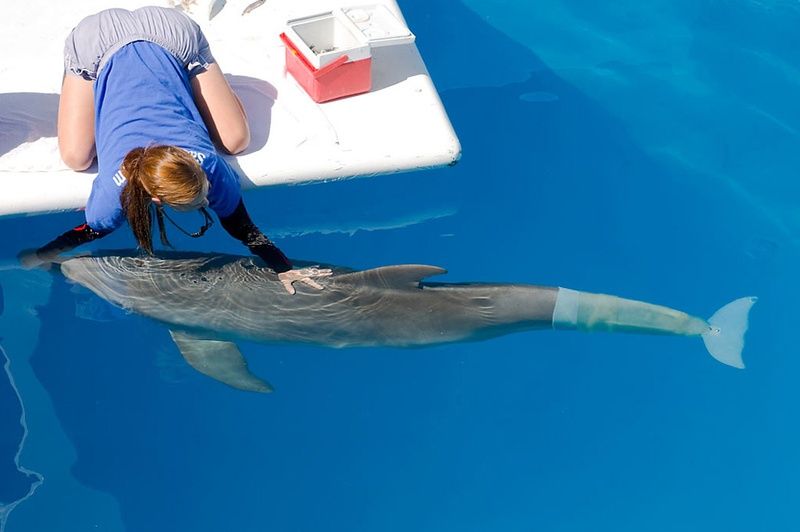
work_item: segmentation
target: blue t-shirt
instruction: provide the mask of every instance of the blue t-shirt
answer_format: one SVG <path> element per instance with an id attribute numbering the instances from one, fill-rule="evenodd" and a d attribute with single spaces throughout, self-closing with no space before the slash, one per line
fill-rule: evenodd
<path id="1" fill-rule="evenodd" d="M 155 145 L 172 145 L 183 149 L 190 153 L 205 171 L 210 183 L 208 198 L 210 207 L 222 218 L 232 214 L 241 199 L 240 183 L 237 175 L 227 162 L 217 153 L 206 127 L 193 99 L 188 73 L 171 53 L 157 45 L 146 41 L 136 41 L 115 52 L 100 73 L 95 83 L 95 134 L 99 172 L 95 179 L 85 212 L 87 224 L 96 231 L 112 231 L 126 221 L 119 198 L 126 179 L 119 170 L 125 155 L 134 148 Z"/>

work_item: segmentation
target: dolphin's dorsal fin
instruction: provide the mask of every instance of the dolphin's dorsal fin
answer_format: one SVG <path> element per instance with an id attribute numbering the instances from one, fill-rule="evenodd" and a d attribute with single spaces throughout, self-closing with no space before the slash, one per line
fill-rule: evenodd
<path id="1" fill-rule="evenodd" d="M 393 265 L 341 275 L 334 278 L 337 281 L 351 281 L 372 286 L 385 287 L 401 287 L 406 288 L 410 285 L 416 285 L 423 279 L 428 277 L 448 273 L 445 269 L 436 266 L 424 265 Z"/>
<path id="2" fill-rule="evenodd" d="M 271 392 L 272 388 L 269 383 L 253 375 L 248 369 L 247 364 L 236 345 L 231 342 L 194 337 L 186 333 L 171 330 L 170 334 L 185 360 L 194 368 L 205 375 L 238 389 L 263 393 Z"/>

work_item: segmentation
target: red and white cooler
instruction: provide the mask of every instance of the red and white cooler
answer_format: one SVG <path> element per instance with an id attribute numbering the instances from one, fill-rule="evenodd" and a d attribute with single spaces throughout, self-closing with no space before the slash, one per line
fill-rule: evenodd
<path id="1" fill-rule="evenodd" d="M 343 8 L 287 21 L 286 30 L 280 36 L 286 46 L 286 69 L 316 102 L 323 102 L 369 91 L 371 87 L 372 48 L 413 43 L 415 38 L 406 25 L 393 14 L 384 4 Z"/>

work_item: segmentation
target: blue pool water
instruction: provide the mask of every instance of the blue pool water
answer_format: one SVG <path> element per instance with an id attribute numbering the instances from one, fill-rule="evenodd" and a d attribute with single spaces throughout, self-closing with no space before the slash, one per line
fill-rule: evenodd
<path id="1" fill-rule="evenodd" d="M 581 531 L 798 530 L 800 493 L 799 360 L 796 344 L 800 219 L 797 214 L 800 111 L 799 3 L 786 0 L 739 1 L 562 2 L 405 0 L 400 4 L 464 148 L 462 160 L 453 168 L 323 185 L 267 189 L 247 194 L 254 218 L 294 257 L 362 268 L 408 262 L 441 265 L 450 271 L 442 280 L 527 282 L 603 292 L 664 304 L 704 317 L 734 298 L 757 294 L 744 353 L 747 370 L 735 370 L 711 360 L 699 340 L 675 337 L 538 332 L 419 350 L 369 349 L 344 350 L 242 343 L 253 370 L 277 386 L 275 394 L 261 396 L 233 391 L 190 370 L 180 357 L 163 327 L 135 315 L 124 315 L 44 271 L 0 271 L 6 315 L 20 316 L 0 333 L 1 361 L 12 360 L 0 377 L 0 513 L 7 531 L 265 531 L 466 531 L 511 530 Z M 2 262 L 79 221 L 74 213 L 0 222 Z M 182 248 L 240 252 L 218 228 L 198 243 L 174 238 Z M 103 242 L 104 247 L 130 247 L 131 237 L 123 230 Z"/>

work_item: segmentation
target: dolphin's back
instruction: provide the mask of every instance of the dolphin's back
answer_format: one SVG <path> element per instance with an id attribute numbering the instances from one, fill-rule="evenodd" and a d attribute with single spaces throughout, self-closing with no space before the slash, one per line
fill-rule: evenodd
<path id="1" fill-rule="evenodd" d="M 445 269 L 436 266 L 422 265 L 393 265 L 368 270 L 345 273 L 334 277 L 334 281 L 339 285 L 368 286 L 387 289 L 398 289 L 419 288 L 419 283 L 425 278 L 447 273 Z"/>
<path id="2" fill-rule="evenodd" d="M 258 266 L 251 257 L 211 256 L 181 259 L 108 255 L 104 256 L 71 258 L 62 263 L 63 274 L 116 305 L 153 318 L 180 329 L 208 331 L 222 337 L 241 337 L 262 341 L 313 343 L 340 347 L 380 345 L 403 346 L 425 345 L 494 336 L 513 329 L 550 326 L 557 289 L 522 285 L 425 285 L 420 282 L 430 276 L 445 273 L 443 268 L 424 265 L 397 265 L 356 272 L 340 269 L 323 281 L 325 290 L 316 290 L 296 283 L 297 293 L 289 296 L 272 270 Z"/>

